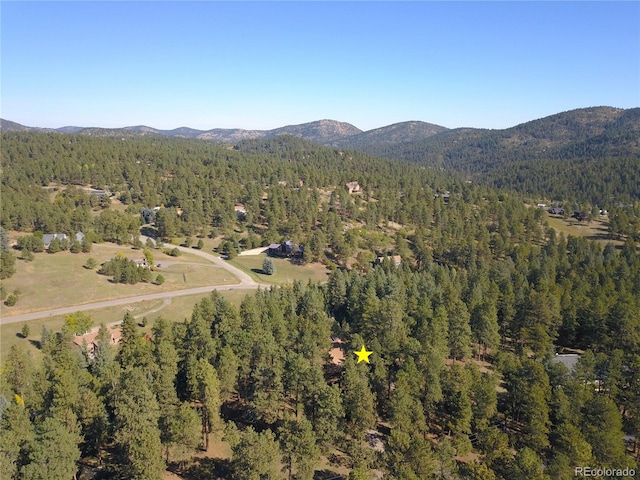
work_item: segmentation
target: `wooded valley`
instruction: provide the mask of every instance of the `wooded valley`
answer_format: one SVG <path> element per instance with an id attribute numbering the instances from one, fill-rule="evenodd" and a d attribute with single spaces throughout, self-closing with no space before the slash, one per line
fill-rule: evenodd
<path id="1" fill-rule="evenodd" d="M 115 478 L 150 479 L 314 479 L 349 478 L 518 480 L 575 478 L 575 467 L 640 470 L 640 199 L 637 157 L 611 160 L 572 159 L 561 167 L 581 172 L 550 177 L 558 165 L 551 156 L 530 174 L 528 167 L 515 161 L 504 167 L 523 179 L 516 185 L 498 170 L 486 174 L 492 186 L 475 184 L 464 172 L 401 160 L 381 159 L 358 151 L 320 146 L 293 136 L 249 140 L 232 145 L 173 137 L 116 138 L 54 133 L 2 132 L 2 260 L 0 272 L 4 285 L 31 255 L 50 255 L 37 247 L 43 234 L 84 232 L 86 244 L 108 242 L 142 247 L 141 234 L 171 245 L 219 237 L 219 253 L 230 259 L 243 250 L 291 240 L 304 247 L 301 262 L 324 264 L 331 272 L 327 283 L 295 283 L 249 293 L 237 308 L 218 291 L 195 305 L 190 319 L 163 318 L 145 335 L 131 315 L 123 317 L 120 345 L 111 345 L 108 327 L 102 325 L 93 355 L 73 343 L 71 329 L 38 332 L 41 356 L 35 359 L 17 344 L 3 359 L 0 392 L 0 470 L 9 479 Z M 606 207 L 608 231 L 597 241 L 558 232 L 549 225 L 547 209 L 535 207 L 539 198 L 594 217 Z M 202 454 L 216 441 L 227 446 L 232 454 L 219 457 Z M 372 352 L 369 363 L 356 363 L 354 352 L 364 345 Z"/>

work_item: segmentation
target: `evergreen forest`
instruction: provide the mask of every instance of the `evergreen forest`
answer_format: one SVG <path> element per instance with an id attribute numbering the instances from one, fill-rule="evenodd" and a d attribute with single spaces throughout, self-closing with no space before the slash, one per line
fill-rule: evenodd
<path id="1" fill-rule="evenodd" d="M 236 306 L 217 291 L 195 305 L 190 318 L 159 318 L 146 335 L 131 314 L 123 316 L 121 343 L 112 346 L 108 329 L 102 324 L 93 355 L 73 343 L 73 328 L 39 332 L 40 357 L 35 358 L 18 344 L 3 354 L 0 382 L 0 470 L 3 478 L 62 480 L 74 478 L 119 479 L 374 479 L 566 480 L 576 478 L 576 468 L 609 469 L 610 479 L 640 467 L 640 206 L 637 190 L 617 190 L 616 176 L 638 180 L 637 158 L 611 164 L 608 192 L 595 181 L 586 190 L 580 176 L 564 175 L 547 184 L 554 159 L 538 164 L 536 176 L 516 162 L 508 166 L 526 179 L 515 186 L 495 176 L 492 186 L 473 183 L 458 171 L 321 146 L 291 135 L 230 144 L 164 137 L 123 138 L 53 133 L 8 132 L 1 137 L 2 234 L 0 276 L 9 279 L 22 264 L 15 250 L 44 256 L 43 234 L 84 232 L 81 250 L 101 241 L 140 247 L 142 234 L 171 245 L 186 239 L 221 238 L 220 251 L 229 259 L 242 250 L 292 240 L 305 247 L 301 262 L 323 264 L 331 271 L 327 283 L 298 282 L 252 291 Z M 563 234 L 550 226 L 546 210 L 532 206 L 521 185 L 525 184 L 572 210 L 610 209 L 608 238 L 598 241 Z M 232 455 L 222 459 L 204 455 L 213 445 L 226 444 Z M 364 346 L 373 353 L 365 363 L 353 354 Z M 577 355 L 575 366 L 560 361 L 569 353 Z M 362 191 L 349 193 L 345 185 L 357 181 Z M 102 268 L 127 269 L 116 260 Z M 598 173 L 587 161 L 581 171 Z M 601 198 L 625 199 L 603 205 Z"/>

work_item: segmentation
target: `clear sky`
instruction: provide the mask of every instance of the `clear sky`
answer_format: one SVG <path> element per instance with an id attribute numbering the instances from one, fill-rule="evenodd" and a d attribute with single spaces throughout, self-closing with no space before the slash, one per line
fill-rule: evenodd
<path id="1" fill-rule="evenodd" d="M 324 119 L 349 122 L 363 131 L 407 120 L 419 120 L 450 127 L 502 128 L 574 108 L 605 105 L 624 108 L 640 107 L 640 2 L 267 2 L 178 2 L 156 1 L 130 2 L 1 2 L 1 117 L 30 126 L 61 127 L 66 125 L 116 127 L 142 124 L 165 129 L 187 126 L 201 129 L 224 128 L 267 129 Z"/>

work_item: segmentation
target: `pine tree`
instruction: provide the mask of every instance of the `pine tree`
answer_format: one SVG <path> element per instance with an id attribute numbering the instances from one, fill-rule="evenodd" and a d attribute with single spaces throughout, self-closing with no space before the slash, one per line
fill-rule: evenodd
<path id="1" fill-rule="evenodd" d="M 97 345 L 94 352 L 94 357 L 91 366 L 92 373 L 97 376 L 101 376 L 110 363 L 115 359 L 115 353 L 113 348 L 111 345 L 111 333 L 104 323 L 101 323 L 99 328 L 98 335 L 96 338 Z"/>
<path id="2" fill-rule="evenodd" d="M 131 313 L 127 312 L 124 316 L 121 325 L 121 339 L 119 347 L 119 351 L 116 357 L 122 368 L 126 370 L 129 367 L 133 367 L 135 364 L 140 341 L 137 323 Z"/>
<path id="3" fill-rule="evenodd" d="M 599 464 L 620 467 L 624 465 L 625 457 L 625 449 L 622 432 L 622 418 L 615 404 L 611 398 L 598 394 L 587 401 L 584 407 L 582 422 L 582 429 L 587 440 L 591 445 L 594 458 Z"/>
<path id="4" fill-rule="evenodd" d="M 292 479 L 292 470 L 296 472 L 295 476 L 296 480 L 312 480 L 314 477 L 314 471 L 318 461 L 320 450 L 316 443 L 316 438 L 311 423 L 304 418 L 298 421 L 294 420 L 287 420 L 279 430 L 279 433 L 283 462 L 288 470 L 288 478 Z"/>
<path id="5" fill-rule="evenodd" d="M 0 436 L 0 471 L 8 478 L 18 478 L 18 472 L 28 461 L 27 453 L 34 440 L 35 434 L 34 428 L 29 418 L 29 410 L 25 408 L 23 400 L 20 396 L 16 396 L 16 402 L 6 407 L 0 419 L 0 426 L 2 433 Z"/>
<path id="6" fill-rule="evenodd" d="M 278 467 L 278 460 L 280 457 L 280 453 L 278 445 L 272 432 L 268 429 L 258 434 L 252 427 L 248 427 L 240 436 L 240 440 L 233 450 L 232 473 L 231 478 L 235 480 L 251 480 L 274 479 L 280 478 Z"/>
<path id="7" fill-rule="evenodd" d="M 54 417 L 48 417 L 36 430 L 36 435 L 29 449 L 29 463 L 22 468 L 22 477 L 37 480 L 66 480 L 75 477 L 78 468 L 76 463 L 80 458 L 80 452 L 78 445 L 81 439 L 77 431 L 71 429 L 63 422 Z"/>
<path id="8" fill-rule="evenodd" d="M 349 357 L 344 361 L 343 386 L 343 404 L 347 421 L 352 428 L 354 432 L 362 432 L 375 426 L 377 417 L 375 407 L 375 397 L 370 388 L 366 373 L 367 366 L 363 364 L 356 365 L 355 360 Z"/>
<path id="9" fill-rule="evenodd" d="M 172 409 L 173 413 L 169 419 L 166 427 L 168 431 L 169 444 L 167 447 L 167 461 L 171 460 L 180 462 L 182 467 L 183 462 L 190 457 L 198 446 L 200 446 L 202 425 L 198 413 L 187 403 L 182 403 L 179 407 Z"/>
<path id="10" fill-rule="evenodd" d="M 151 390 L 145 377 L 140 369 L 131 369 L 123 374 L 120 386 L 115 396 L 113 407 L 115 419 L 114 431 L 114 439 L 118 448 L 119 458 L 117 464 L 122 475 L 128 478 L 143 480 L 159 480 L 165 467 L 162 457 L 160 431 L 158 427 L 159 415 L 159 407 L 155 396 Z"/>
<path id="11" fill-rule="evenodd" d="M 345 413 L 343 408 L 340 390 L 337 385 L 329 386 L 325 382 L 318 392 L 312 395 L 306 403 L 306 407 L 307 414 L 311 421 L 319 443 L 325 447 L 329 446 L 337 439 L 340 434 L 340 430 L 339 426 L 343 422 Z"/>

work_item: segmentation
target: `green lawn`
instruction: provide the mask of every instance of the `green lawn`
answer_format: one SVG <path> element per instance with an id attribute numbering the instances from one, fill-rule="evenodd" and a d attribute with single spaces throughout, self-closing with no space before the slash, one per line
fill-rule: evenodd
<path id="1" fill-rule="evenodd" d="M 262 264 L 267 255 L 261 254 L 262 255 L 236 257 L 232 260 L 228 262 L 251 275 L 256 281 L 261 283 L 278 284 L 291 283 L 297 280 L 303 281 L 305 283 L 310 280 L 313 282 L 323 282 L 328 279 L 329 271 L 325 266 L 319 263 L 312 263 L 304 265 L 297 265 L 293 264 L 287 259 L 272 258 L 276 270 L 273 275 L 267 275 L 262 272 Z"/>
<path id="2" fill-rule="evenodd" d="M 67 251 L 54 254 L 38 253 L 32 262 L 16 261 L 17 273 L 3 282 L 7 292 L 21 291 L 17 304 L 13 307 L 5 307 L 3 313 L 9 315 L 125 297 L 216 284 L 235 284 L 239 281 L 225 270 L 215 266 L 198 256 L 186 254 L 175 258 L 154 250 L 154 262 L 166 265 L 153 274 L 153 278 L 160 272 L 165 278 L 165 283 L 161 286 L 144 283 L 133 285 L 111 283 L 109 277 L 99 275 L 96 270 L 88 270 L 83 267 L 89 257 L 94 258 L 99 264 L 121 253 L 130 258 L 143 258 L 142 250 L 133 250 L 129 247 L 110 244 L 94 245 L 91 254 L 73 254 Z M 170 262 L 194 262 L 188 265 L 181 264 L 171 265 Z"/>

